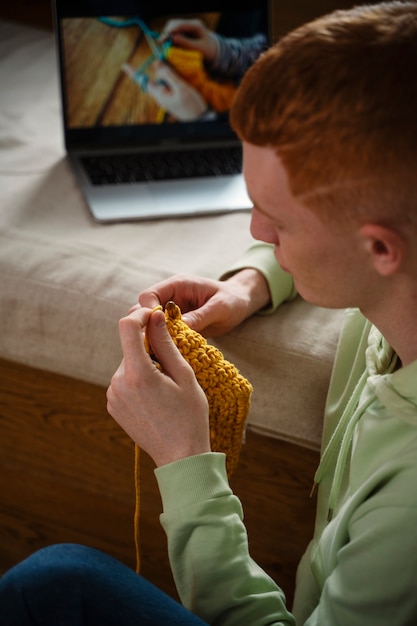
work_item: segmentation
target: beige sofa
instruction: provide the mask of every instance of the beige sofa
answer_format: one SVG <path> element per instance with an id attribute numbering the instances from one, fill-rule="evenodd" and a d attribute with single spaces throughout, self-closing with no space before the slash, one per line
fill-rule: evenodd
<path id="1" fill-rule="evenodd" d="M 100 225 L 92 221 L 64 152 L 60 121 L 56 56 L 52 33 L 4 22 L 0 24 L 0 320 L 1 326 L 0 353 L 6 378 L 9 368 L 20 366 L 39 372 L 39 390 L 43 373 L 63 375 L 74 384 L 79 381 L 104 390 L 121 358 L 116 322 L 137 299 L 138 292 L 154 283 L 177 272 L 217 277 L 251 244 L 248 212 L 208 217 Z M 271 440 L 291 442 L 296 450 L 319 450 L 322 412 L 335 348 L 343 313 L 316 308 L 298 299 L 268 317 L 256 316 L 216 342 L 227 358 L 235 363 L 255 387 L 248 429 Z M 0 455 L 3 459 L 2 475 L 7 477 L 14 450 L 6 454 L 8 425 L 12 410 L 0 414 Z M 13 385 L 15 400 L 30 370 L 21 369 L 21 384 L 14 368 L 14 376 L 6 391 Z M 8 526 L 0 546 L 0 564 L 11 534 Z M 52 539 L 45 533 L 43 539 L 26 546 L 19 555 Z M 19 448 L 19 433 L 14 431 L 13 448 Z M 24 515 L 31 516 L 29 503 Z M 16 399 L 16 413 L 22 405 Z M 36 490 L 36 481 L 31 481 L 31 488 Z"/>

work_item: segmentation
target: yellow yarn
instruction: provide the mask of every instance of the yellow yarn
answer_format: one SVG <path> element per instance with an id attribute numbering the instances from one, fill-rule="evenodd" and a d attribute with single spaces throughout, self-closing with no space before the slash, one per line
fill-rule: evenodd
<path id="1" fill-rule="evenodd" d="M 192 329 L 183 321 L 179 307 L 173 302 L 168 302 L 165 308 L 165 317 L 168 330 L 175 344 L 184 358 L 191 366 L 194 371 L 196 378 L 206 395 L 209 407 L 209 417 L 211 448 L 216 452 L 222 452 L 226 454 L 226 466 L 229 478 L 236 468 L 239 458 L 249 411 L 252 386 L 239 372 L 235 366 L 226 360 L 220 350 L 208 344 L 204 337 Z M 135 480 L 136 490 L 135 535 L 137 568 L 139 572 L 139 543 L 138 539 L 139 521 L 139 448 L 135 445 Z M 145 338 L 145 346 L 148 352 L 153 356 L 147 338 Z"/>
<path id="2" fill-rule="evenodd" d="M 166 51 L 166 58 L 179 74 L 183 78 L 200 92 L 204 99 L 211 109 L 217 112 L 226 112 L 231 108 L 237 89 L 236 85 L 231 81 L 221 82 L 212 80 L 204 68 L 204 61 L 202 53 L 196 50 L 187 50 L 173 46 Z"/>

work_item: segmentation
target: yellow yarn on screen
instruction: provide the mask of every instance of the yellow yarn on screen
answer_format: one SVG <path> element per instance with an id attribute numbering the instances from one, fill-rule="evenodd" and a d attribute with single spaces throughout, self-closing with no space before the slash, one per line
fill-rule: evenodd
<path id="1" fill-rule="evenodd" d="M 211 78 L 204 68 L 204 61 L 202 53 L 196 50 L 187 50 L 173 46 L 166 51 L 166 59 L 178 73 L 182 77 L 191 85 L 198 90 L 211 109 L 219 113 L 228 111 L 230 109 L 236 94 L 237 87 L 232 81 L 220 82 Z"/>
<path id="2" fill-rule="evenodd" d="M 250 406 L 250 400 L 252 392 L 252 386 L 249 381 L 242 376 L 233 364 L 225 360 L 221 351 L 207 343 L 206 339 L 197 332 L 189 328 L 187 324 L 183 321 L 179 307 L 174 302 L 168 302 L 165 308 L 165 317 L 168 330 L 175 344 L 184 358 L 191 366 L 194 371 L 196 378 L 206 395 L 209 407 L 209 418 L 211 449 L 216 452 L 222 452 L 226 454 L 226 465 L 228 477 L 232 475 L 238 463 Z M 139 481 L 139 447 L 135 445 L 135 475 L 136 497 L 135 524 L 135 536 L 137 571 L 139 571 L 140 554 L 139 547 L 139 510 L 140 504 Z M 145 346 L 150 355 L 153 356 L 149 343 L 145 336 Z M 155 310 L 163 308 L 157 306 Z"/>

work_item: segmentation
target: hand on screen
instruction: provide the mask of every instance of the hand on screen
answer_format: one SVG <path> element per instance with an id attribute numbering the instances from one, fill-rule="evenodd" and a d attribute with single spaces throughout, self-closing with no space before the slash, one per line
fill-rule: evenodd
<path id="1" fill-rule="evenodd" d="M 191 121 L 200 117 L 205 114 L 208 108 L 206 103 L 200 93 L 185 81 L 165 63 L 160 62 L 156 64 L 153 78 L 147 82 L 147 91 L 161 107 L 171 114 L 180 121 Z"/>

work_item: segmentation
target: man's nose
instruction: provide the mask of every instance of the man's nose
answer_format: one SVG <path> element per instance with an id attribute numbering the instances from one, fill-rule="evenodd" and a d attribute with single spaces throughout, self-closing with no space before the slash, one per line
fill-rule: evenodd
<path id="1" fill-rule="evenodd" d="M 250 231 L 254 239 L 277 245 L 279 244 L 278 236 L 273 227 L 271 221 L 254 207 L 253 207 L 251 216 L 251 220 Z"/>

